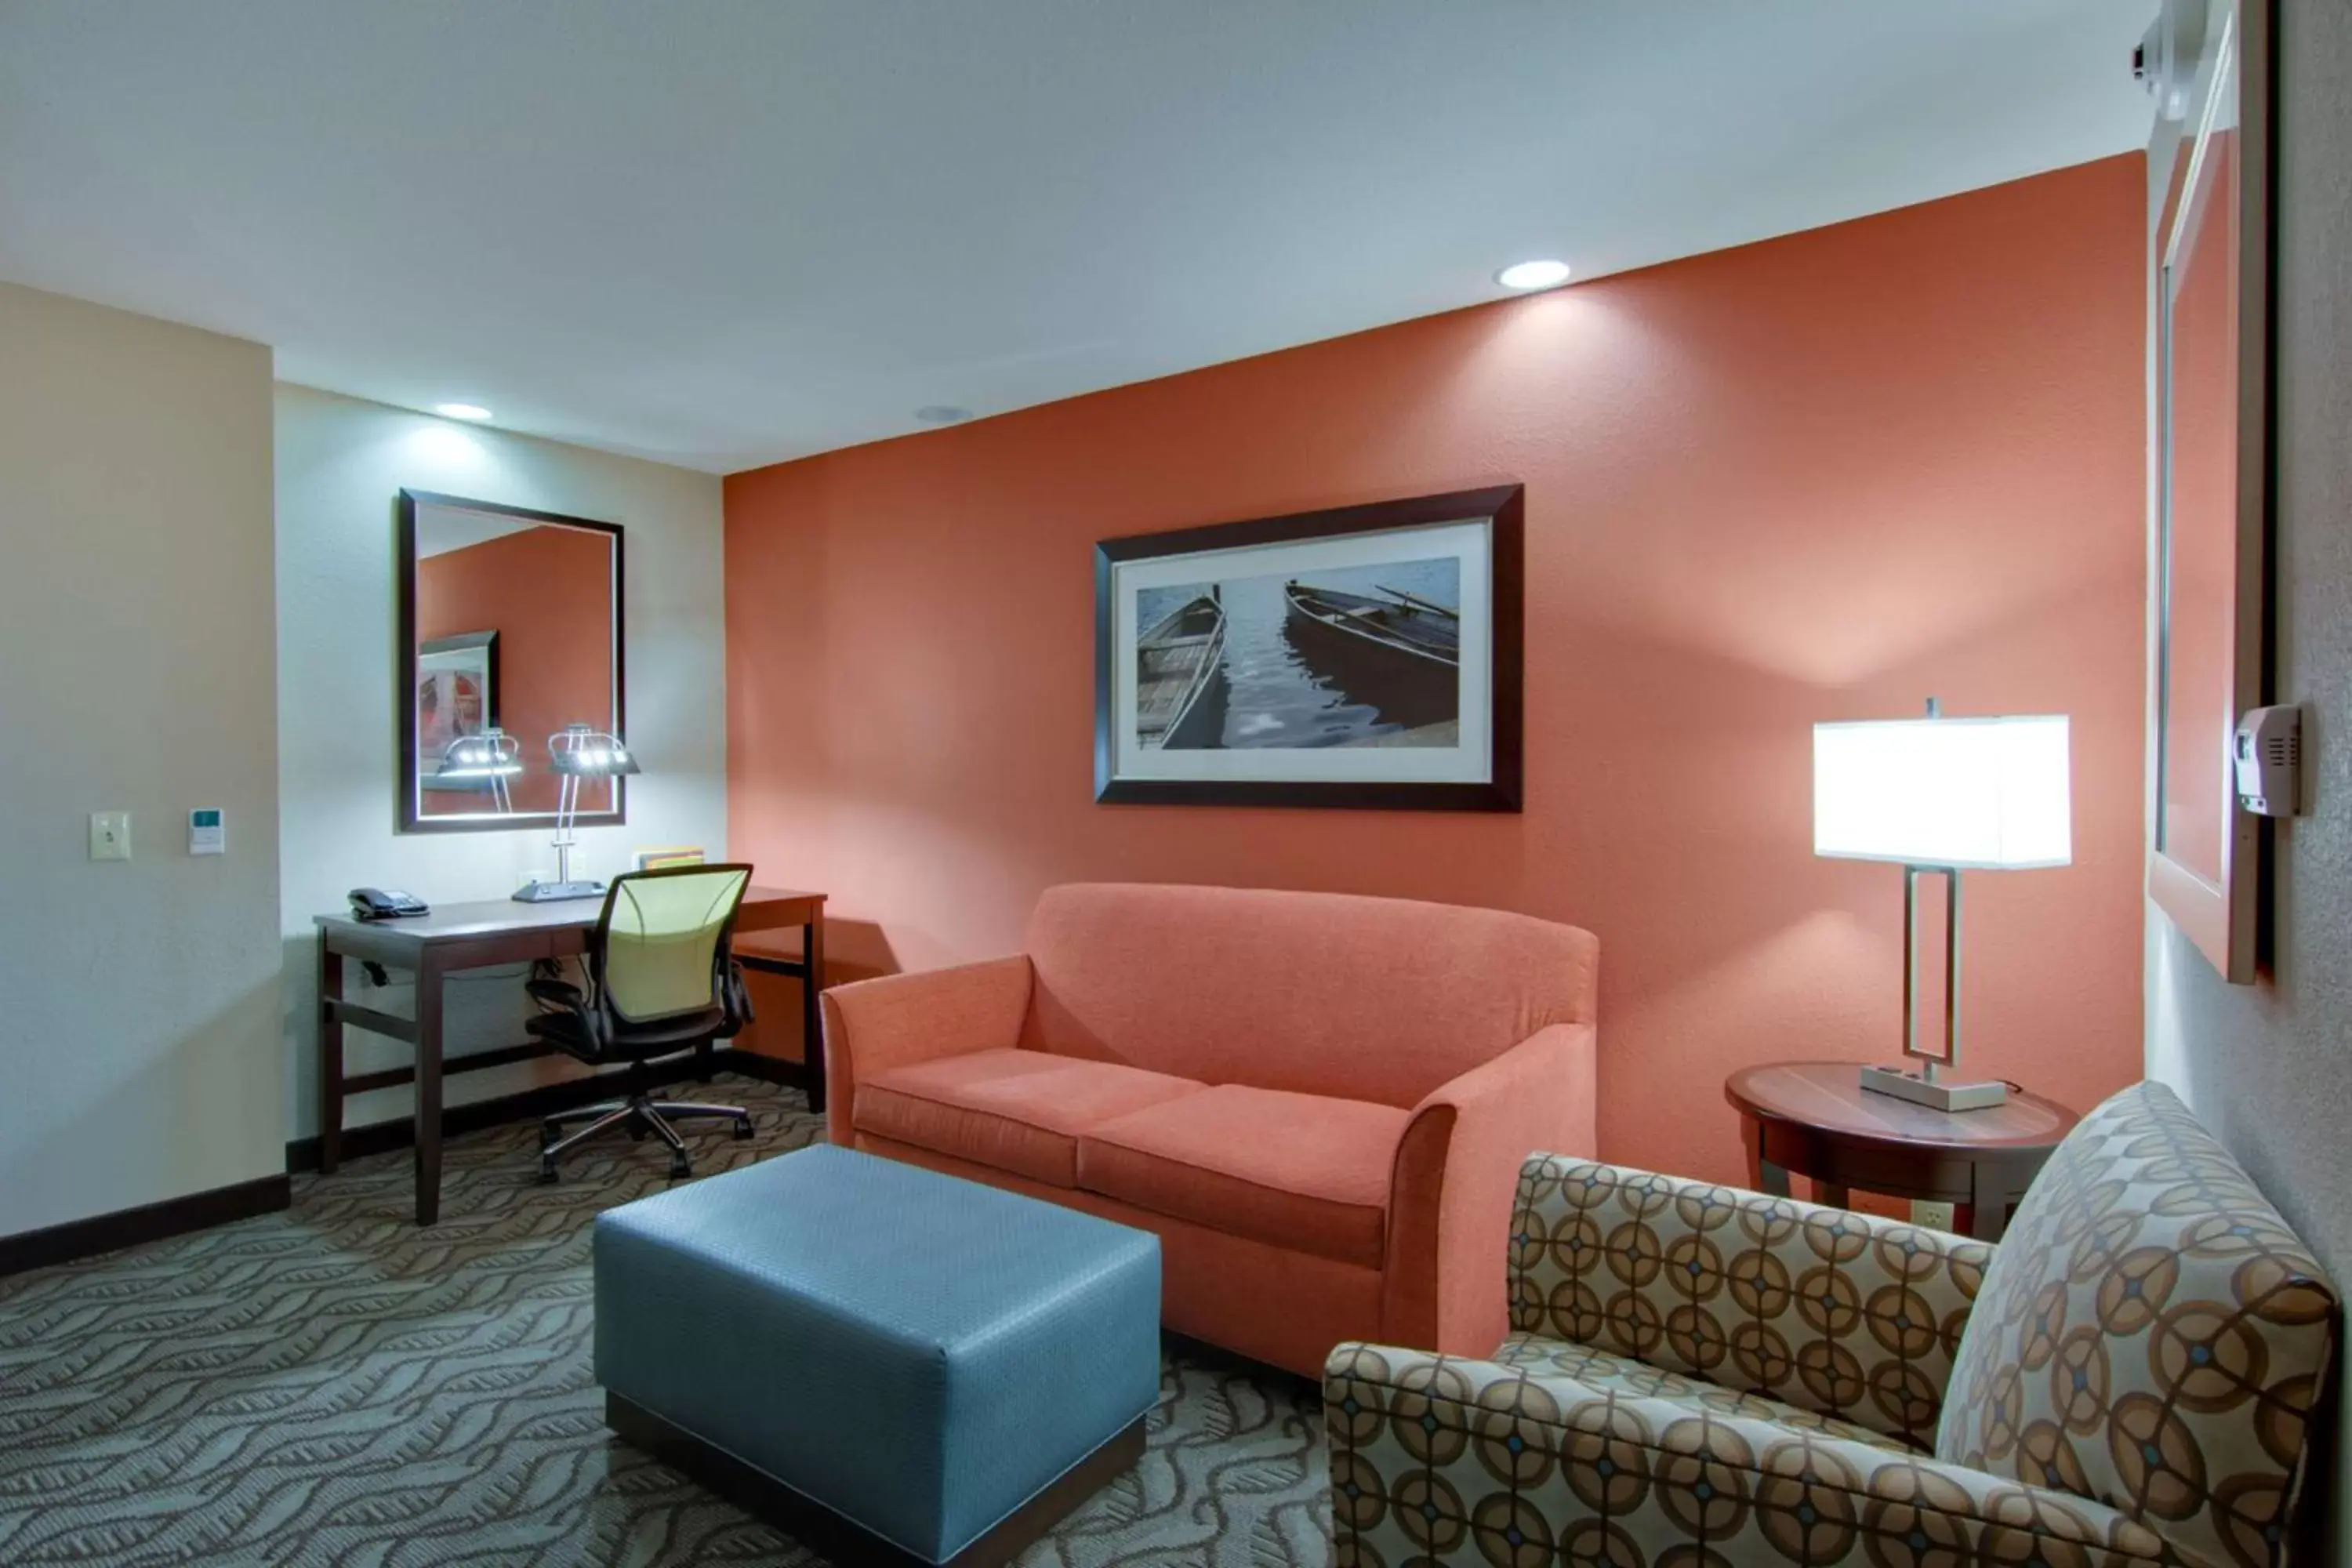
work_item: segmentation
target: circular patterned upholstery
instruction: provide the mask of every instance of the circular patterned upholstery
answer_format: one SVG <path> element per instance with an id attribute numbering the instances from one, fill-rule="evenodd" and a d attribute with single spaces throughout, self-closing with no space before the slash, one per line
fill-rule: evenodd
<path id="1" fill-rule="evenodd" d="M 1508 1247 L 1513 1331 L 1487 1362 L 1359 1343 L 1335 1349 L 1326 1372 L 1337 1562 L 1344 1568 L 1425 1568 L 1432 1563 L 1704 1568 L 1735 1564 L 2045 1564 L 2052 1568 L 2279 1568 L 2305 1455 L 2305 1426 L 2335 1353 L 2337 1294 L 2291 1231 L 2168 1089 L 2143 1084 L 2112 1099 L 2070 1135 L 2028 1194 L 2001 1247 L 1771 1197 L 1554 1156 L 1532 1158 L 1523 1172 Z"/>
<path id="2" fill-rule="evenodd" d="M 1949 1461 L 2102 1500 L 2215 1563 L 2269 1565 L 2283 1563 L 2288 1514 L 2302 1477 L 2306 1421 L 2335 1352 L 2337 1293 L 2317 1263 L 2243 1173 L 2168 1089 L 2151 1081 L 2113 1096 L 2070 1134 L 2029 1191 L 1986 1277 L 1950 1384 L 1936 1452 Z"/>
<path id="3" fill-rule="evenodd" d="M 1513 1329 L 1580 1344 L 1867 1426 L 1924 1450 L 1933 1443 L 1952 1357 L 1991 1250 L 1983 1244 L 1810 1205 L 1583 1161 L 1553 1157 L 1529 1163 L 1517 1197 L 1511 1247 Z"/>

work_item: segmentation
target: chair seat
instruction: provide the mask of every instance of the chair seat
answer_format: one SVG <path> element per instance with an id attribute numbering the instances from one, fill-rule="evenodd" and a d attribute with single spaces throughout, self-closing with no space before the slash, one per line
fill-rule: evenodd
<path id="1" fill-rule="evenodd" d="M 628 1036 L 597 1039 L 582 1015 L 567 1011 L 536 1015 L 526 1021 L 527 1033 L 585 1062 L 600 1065 L 615 1062 L 635 1062 L 675 1054 L 712 1038 L 724 1016 L 718 1009 L 699 1010 L 678 1019 L 633 1026 Z"/>
<path id="2" fill-rule="evenodd" d="M 857 1084 L 854 1124 L 859 1131 L 1066 1188 L 1076 1185 L 1078 1136 L 1091 1127 L 1149 1106 L 1202 1093 L 1204 1084 L 1122 1065 L 1018 1049 L 992 1049 L 922 1062 L 885 1071 Z"/>
<path id="3" fill-rule="evenodd" d="M 1640 1397 L 1673 1398 L 1721 1414 L 1770 1420 L 1785 1426 L 1898 1452 L 1918 1452 L 1907 1444 L 1872 1428 L 1794 1406 L 1761 1394 L 1736 1390 L 1696 1377 L 1659 1369 L 1638 1361 L 1583 1344 L 1526 1332 L 1513 1332 L 1488 1360 L 1531 1373 L 1563 1377 L 1594 1390 Z"/>
<path id="4" fill-rule="evenodd" d="M 1283 1247 L 1377 1268 L 1382 1262 L 1387 1206 L 1396 1152 L 1411 1115 L 1402 1109 L 1360 1101 L 1223 1084 L 1095 1125 L 1079 1142 L 1077 1185 L 1150 1211 Z"/>

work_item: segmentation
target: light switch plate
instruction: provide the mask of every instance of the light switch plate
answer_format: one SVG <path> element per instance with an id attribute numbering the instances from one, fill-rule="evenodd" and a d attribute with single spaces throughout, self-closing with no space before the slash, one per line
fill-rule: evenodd
<path id="1" fill-rule="evenodd" d="M 131 857 L 131 816 L 127 811 L 94 812 L 89 818 L 89 857 L 92 860 L 130 860 Z"/>

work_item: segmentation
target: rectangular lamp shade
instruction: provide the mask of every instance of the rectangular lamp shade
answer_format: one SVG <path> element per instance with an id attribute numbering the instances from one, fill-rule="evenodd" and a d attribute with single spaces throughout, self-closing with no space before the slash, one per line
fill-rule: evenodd
<path id="1" fill-rule="evenodd" d="M 1959 868 L 2011 869 L 2067 865 L 2071 862 L 2069 719 L 2059 715 L 1822 723 L 1814 727 L 1815 854 L 1822 856 Z"/>

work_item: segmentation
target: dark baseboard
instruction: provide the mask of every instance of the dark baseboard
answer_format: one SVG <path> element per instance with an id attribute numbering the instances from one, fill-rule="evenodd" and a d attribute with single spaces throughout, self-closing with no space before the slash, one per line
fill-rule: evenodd
<path id="1" fill-rule="evenodd" d="M 536 1121 L 553 1113 L 626 1092 L 613 1080 L 616 1075 L 597 1075 L 541 1085 L 526 1090 L 445 1108 L 442 1121 L 444 1139 L 518 1122 Z M 414 1142 L 414 1122 L 403 1118 L 343 1129 L 340 1157 L 345 1161 L 410 1148 Z M 713 1068 L 766 1081 L 799 1086 L 798 1064 L 728 1049 L 714 1054 Z M 320 1140 L 315 1134 L 291 1141 L 285 1146 L 288 1173 L 317 1172 L 320 1166 Z M 691 1063 L 680 1062 L 671 1081 L 681 1081 L 693 1075 Z"/>
<path id="2" fill-rule="evenodd" d="M 282 1173 L 0 1238 L 0 1276 L 79 1259 L 235 1221 L 288 1209 L 290 1204 L 290 1184 Z"/>

